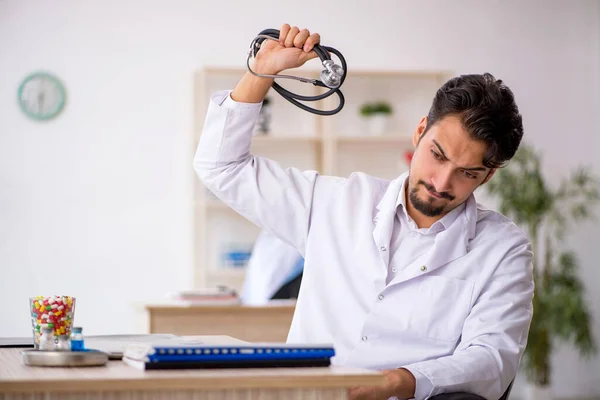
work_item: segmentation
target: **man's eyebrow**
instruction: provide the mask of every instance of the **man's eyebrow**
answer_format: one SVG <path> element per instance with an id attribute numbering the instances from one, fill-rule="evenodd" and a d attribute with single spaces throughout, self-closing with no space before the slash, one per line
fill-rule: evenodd
<path id="1" fill-rule="evenodd" d="M 488 169 L 484 167 L 458 167 L 464 170 L 471 171 L 485 171 Z M 449 160 L 442 148 L 440 144 L 434 139 L 432 139 L 433 143 L 438 147 L 438 149 L 443 157 L 447 160 Z"/>

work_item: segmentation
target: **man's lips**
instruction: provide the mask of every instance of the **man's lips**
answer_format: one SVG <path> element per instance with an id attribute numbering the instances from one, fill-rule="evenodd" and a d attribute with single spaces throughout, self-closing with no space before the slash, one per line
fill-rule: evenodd
<path id="1" fill-rule="evenodd" d="M 445 192 L 444 193 L 440 193 L 436 192 L 433 185 L 426 184 L 423 180 L 419 180 L 418 183 L 424 187 L 431 197 L 433 197 L 437 199 L 446 199 L 450 201 L 454 200 L 454 196 L 451 195 Z"/>
<path id="2" fill-rule="evenodd" d="M 440 194 L 433 192 L 426 188 L 427 192 L 433 197 L 439 199 L 443 198 L 442 197 Z"/>

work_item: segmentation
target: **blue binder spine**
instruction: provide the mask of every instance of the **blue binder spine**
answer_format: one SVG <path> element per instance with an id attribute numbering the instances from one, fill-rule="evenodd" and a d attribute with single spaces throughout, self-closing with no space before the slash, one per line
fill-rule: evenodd
<path id="1" fill-rule="evenodd" d="M 336 355 L 333 348 L 289 348 L 267 347 L 263 348 L 237 347 L 215 347 L 209 348 L 205 347 L 201 348 L 183 347 L 156 347 L 148 355 L 148 361 L 153 363 L 160 362 L 213 361 L 233 361 L 256 360 L 293 360 L 328 359 Z"/>

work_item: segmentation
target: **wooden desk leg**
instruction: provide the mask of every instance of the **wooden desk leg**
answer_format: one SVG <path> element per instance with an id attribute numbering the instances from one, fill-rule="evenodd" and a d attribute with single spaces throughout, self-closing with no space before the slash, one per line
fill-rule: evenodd
<path id="1" fill-rule="evenodd" d="M 302 388 L 304 389 L 258 389 L 211 391 L 185 390 L 161 391 L 142 391 L 94 392 L 84 393 L 78 392 L 68 393 L 14 393 L 0 394 L 0 400 L 127 400 L 303 400 L 307 399 L 314 400 L 347 400 L 347 389 L 316 388 L 318 389 Z"/>

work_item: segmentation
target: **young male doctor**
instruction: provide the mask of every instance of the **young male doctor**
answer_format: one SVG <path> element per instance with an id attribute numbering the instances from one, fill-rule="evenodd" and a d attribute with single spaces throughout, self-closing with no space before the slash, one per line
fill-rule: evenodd
<path id="1" fill-rule="evenodd" d="M 232 91 L 219 92 L 212 96 L 194 163 L 198 177 L 224 202 L 251 221 L 298 249 L 305 258 L 303 281 L 287 342 L 324 342 L 335 344 L 334 364 L 383 370 L 386 384 L 376 388 L 356 388 L 350 391 L 351 399 L 425 398 L 444 392 L 470 392 L 488 399 L 498 399 L 513 379 L 526 344 L 532 313 L 533 282 L 531 245 L 526 235 L 504 216 L 477 205 L 472 191 L 487 182 L 516 152 L 523 134 L 522 120 L 510 89 L 490 75 L 465 75 L 450 80 L 438 90 L 428 113 L 417 123 L 413 139 L 415 150 L 409 171 L 391 182 L 357 172 L 348 177 L 321 176 L 317 172 L 283 168 L 274 161 L 250 154 L 252 130 L 272 80 L 247 73 Z M 252 68 L 258 73 L 273 74 L 302 65 L 316 56 L 311 47 L 320 42 L 320 35 L 285 24 L 281 27 L 280 41 L 265 40 Z"/>

